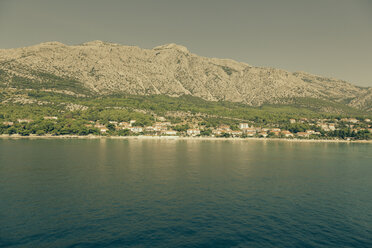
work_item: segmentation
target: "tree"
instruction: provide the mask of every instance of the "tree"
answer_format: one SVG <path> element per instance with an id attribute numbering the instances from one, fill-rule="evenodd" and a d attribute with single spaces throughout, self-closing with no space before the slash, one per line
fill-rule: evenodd
<path id="1" fill-rule="evenodd" d="M 117 131 L 117 135 L 122 136 L 128 136 L 130 134 L 130 130 L 128 129 L 121 129 Z"/>
<path id="2" fill-rule="evenodd" d="M 110 123 L 108 125 L 107 123 L 107 128 L 108 128 L 110 132 L 114 132 L 115 130 L 115 125 Z"/>
<path id="3" fill-rule="evenodd" d="M 221 137 L 228 138 L 231 136 L 229 133 L 223 133 L 221 136 Z"/>
<path id="4" fill-rule="evenodd" d="M 213 132 L 209 129 L 205 129 L 207 130 L 202 130 L 200 133 L 201 136 L 210 136 L 212 133 Z"/>
<path id="5" fill-rule="evenodd" d="M 272 137 L 276 137 L 275 133 L 271 132 L 269 132 L 267 137 L 272 138 Z"/>
<path id="6" fill-rule="evenodd" d="M 185 124 L 187 125 L 178 125 L 174 127 L 174 130 L 180 132 L 185 132 L 189 129 L 189 125 Z"/>
<path id="7" fill-rule="evenodd" d="M 15 127 L 11 127 L 7 129 L 7 133 L 10 135 L 17 133 L 17 129 Z"/>
<path id="8" fill-rule="evenodd" d="M 22 129 L 18 130 L 18 133 L 22 136 L 29 136 L 31 132 L 30 130 L 26 129 Z"/>
<path id="9" fill-rule="evenodd" d="M 37 130 L 36 133 L 39 137 L 40 136 L 45 135 L 45 131 L 43 130 Z"/>

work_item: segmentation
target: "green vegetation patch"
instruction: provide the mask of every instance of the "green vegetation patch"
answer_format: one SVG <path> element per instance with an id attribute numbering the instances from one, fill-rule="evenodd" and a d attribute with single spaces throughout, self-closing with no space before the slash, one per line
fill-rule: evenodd
<path id="1" fill-rule="evenodd" d="M 33 72 L 32 75 L 35 76 L 35 79 L 32 79 L 20 76 L 14 75 L 11 76 L 9 85 L 12 87 L 22 89 L 31 89 L 35 90 L 48 89 L 63 91 L 69 91 L 73 92 L 77 94 L 91 95 L 92 91 L 85 87 L 82 83 L 75 79 L 71 78 L 65 78 L 57 76 L 53 74 L 42 72 Z"/>
<path id="2" fill-rule="evenodd" d="M 235 72 L 237 71 L 229 67 L 225 66 L 221 66 L 221 67 L 225 72 L 226 74 L 230 76 L 230 74 L 231 76 L 233 72 Z"/>

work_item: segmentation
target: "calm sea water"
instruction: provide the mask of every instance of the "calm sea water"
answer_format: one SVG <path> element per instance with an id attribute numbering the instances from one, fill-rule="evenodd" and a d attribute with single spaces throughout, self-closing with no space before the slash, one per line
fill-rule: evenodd
<path id="1" fill-rule="evenodd" d="M 372 144 L 303 143 L 291 143 L 276 141 L 217 141 L 103 140 L 0 140 L 0 247 L 372 247 Z"/>

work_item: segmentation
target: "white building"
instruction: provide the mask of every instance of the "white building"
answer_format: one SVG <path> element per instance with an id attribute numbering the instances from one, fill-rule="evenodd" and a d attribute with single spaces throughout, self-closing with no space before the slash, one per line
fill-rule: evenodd
<path id="1" fill-rule="evenodd" d="M 130 130 L 134 133 L 139 133 L 143 131 L 143 128 L 141 127 L 131 127 Z"/>
<path id="2" fill-rule="evenodd" d="M 100 124 L 96 124 L 94 127 L 99 129 L 101 133 L 106 133 L 108 130 L 104 125 Z"/>
<path id="3" fill-rule="evenodd" d="M 188 129 L 187 131 L 187 135 L 192 136 L 200 135 L 200 130 L 198 129 Z"/>
<path id="4" fill-rule="evenodd" d="M 354 123 L 358 123 L 359 121 L 358 120 L 354 118 L 351 118 L 350 117 L 349 122 Z"/>
<path id="5" fill-rule="evenodd" d="M 249 124 L 247 123 L 240 123 L 239 126 L 240 129 L 244 129 L 249 128 Z"/>
<path id="6" fill-rule="evenodd" d="M 330 127 L 326 124 L 319 124 L 318 127 L 319 125 L 321 129 L 328 132 L 329 130 L 330 132 Z"/>
<path id="7" fill-rule="evenodd" d="M 243 132 L 241 131 L 230 131 L 230 135 L 233 137 L 240 137 L 241 136 Z"/>
<path id="8" fill-rule="evenodd" d="M 257 131 L 255 130 L 257 129 L 251 128 L 247 128 L 242 131 L 248 136 L 252 136 L 251 137 L 255 135 Z"/>
<path id="9" fill-rule="evenodd" d="M 117 126 L 118 124 L 118 122 L 116 121 L 109 121 L 109 123 L 114 125 Z"/>
<path id="10" fill-rule="evenodd" d="M 3 122 L 3 125 L 9 126 L 13 126 L 14 124 L 15 123 L 11 122 L 5 121 L 7 122 Z"/>
<path id="11" fill-rule="evenodd" d="M 46 116 L 45 115 L 44 120 L 56 120 L 59 118 L 55 116 Z"/>
<path id="12" fill-rule="evenodd" d="M 177 135 L 177 131 L 173 130 L 165 130 L 167 131 L 163 131 L 162 134 L 166 135 L 170 135 L 174 136 Z"/>
<path id="13" fill-rule="evenodd" d="M 33 121 L 34 120 L 28 119 L 18 119 L 16 120 L 20 123 L 29 123 Z"/>

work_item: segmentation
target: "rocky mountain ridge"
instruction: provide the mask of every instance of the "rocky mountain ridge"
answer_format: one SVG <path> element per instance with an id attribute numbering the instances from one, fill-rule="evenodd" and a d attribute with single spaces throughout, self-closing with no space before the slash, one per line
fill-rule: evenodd
<path id="1" fill-rule="evenodd" d="M 99 41 L 92 41 L 80 45 L 70 46 L 57 42 L 48 42 L 29 47 L 0 50 L 0 82 L 5 87 L 18 87 L 15 78 L 20 78 L 24 81 L 30 80 L 31 85 L 39 84 L 42 89 L 54 89 L 51 85 L 43 85 L 46 74 L 51 82 L 55 78 L 69 80 L 95 94 L 103 95 L 121 93 L 139 95 L 164 94 L 169 96 L 192 95 L 211 101 L 226 101 L 239 102 L 254 106 L 259 106 L 266 103 L 288 103 L 294 98 L 312 98 L 330 101 L 367 111 L 372 111 L 372 88 L 355 86 L 345 81 L 313 75 L 302 72 L 293 73 L 280 69 L 257 67 L 227 59 L 208 58 L 199 56 L 190 52 L 186 47 L 175 44 L 168 44 L 149 49 L 144 49 Z M 69 91 L 62 86 L 54 85 L 59 89 Z"/>

